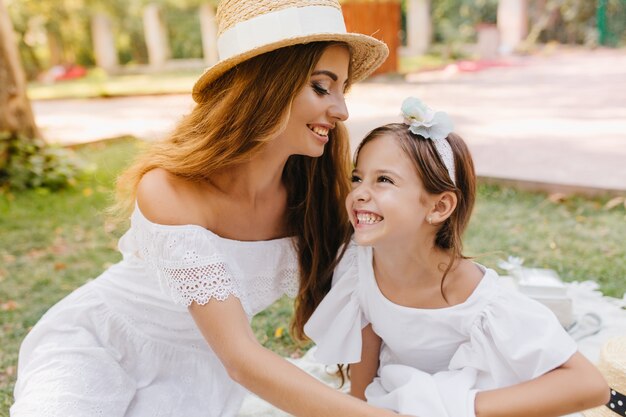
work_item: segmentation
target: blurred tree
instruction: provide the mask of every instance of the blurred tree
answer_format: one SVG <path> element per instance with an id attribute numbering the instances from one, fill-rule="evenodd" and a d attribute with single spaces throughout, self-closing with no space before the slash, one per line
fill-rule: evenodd
<path id="1" fill-rule="evenodd" d="M 35 122 L 30 102 L 26 94 L 26 79 L 22 66 L 12 23 L 4 0 L 0 0 L 0 188 L 39 188 L 56 189 L 68 186 L 73 183 L 82 170 L 80 161 L 75 160 L 67 150 L 47 145 L 40 137 L 40 133 Z"/>
<path id="2" fill-rule="evenodd" d="M 476 29 L 478 24 L 485 23 L 496 23 L 497 8 L 498 0 L 438 0 L 431 3 L 431 11 L 433 22 L 434 36 L 435 42 L 444 45 L 443 55 L 449 58 L 456 58 L 462 55 L 463 45 L 476 41 Z"/>
<path id="3" fill-rule="evenodd" d="M 26 95 L 26 80 L 18 51 L 12 23 L 3 0 L 0 0 L 0 132 L 7 132 L 13 136 L 22 135 L 28 138 L 38 137 L 39 133 L 33 115 L 30 103 Z M 0 157 L 0 168 L 6 160 L 6 152 L 0 152 L 5 157 Z"/>
<path id="4" fill-rule="evenodd" d="M 182 7 L 169 4 L 163 7 L 163 13 L 164 19 L 168 29 L 169 38 L 172 54 L 172 58 L 176 59 L 187 58 L 202 58 L 203 54 L 200 23 L 198 10 L 197 6 L 188 6 Z"/>
<path id="5" fill-rule="evenodd" d="M 145 64 L 148 59 L 143 27 L 143 8 L 150 3 L 158 4 L 163 8 L 170 35 L 171 47 L 175 58 L 196 58 L 202 56 L 201 34 L 198 13 L 199 6 L 206 3 L 216 5 L 218 0 L 5 0 L 16 30 L 21 57 L 28 77 L 32 79 L 43 70 L 58 64 L 78 64 L 91 67 L 95 62 L 91 34 L 91 18 L 96 11 L 110 16 L 120 64 Z"/>
<path id="6" fill-rule="evenodd" d="M 7 6 L 14 22 L 20 46 L 26 48 L 22 53 L 22 58 L 35 57 L 35 59 L 24 59 L 27 73 L 31 75 L 51 66 L 71 63 L 90 65 L 94 62 L 91 43 L 88 5 L 93 1 L 103 1 L 101 0 L 21 0 L 13 1 L 9 0 Z"/>
<path id="7" fill-rule="evenodd" d="M 529 46 L 538 42 L 545 42 L 554 41 L 573 44 L 587 44 L 594 45 L 598 43 L 597 10 L 599 2 L 586 0 L 535 0 L 530 3 L 531 27 L 525 43 Z M 617 22 L 621 22 L 621 33 L 616 36 L 618 37 L 624 33 L 624 22 L 626 15 L 626 0 L 605 0 L 608 9 L 613 10 L 606 17 L 615 16 Z M 623 10 L 621 14 L 617 11 L 621 8 Z"/>

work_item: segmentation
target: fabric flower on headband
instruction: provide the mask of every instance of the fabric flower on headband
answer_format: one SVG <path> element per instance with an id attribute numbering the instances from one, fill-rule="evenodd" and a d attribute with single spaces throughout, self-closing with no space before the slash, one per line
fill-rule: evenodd
<path id="1" fill-rule="evenodd" d="M 451 146 L 447 139 L 448 135 L 453 131 L 453 123 L 447 113 L 432 110 L 415 97 L 408 97 L 402 104 L 401 108 L 403 115 L 405 124 L 409 125 L 409 131 L 433 142 L 440 158 L 444 164 L 452 181 L 456 186 L 454 157 Z"/>
<path id="2" fill-rule="evenodd" d="M 418 99 L 414 97 L 408 97 L 402 104 L 401 110 L 404 118 L 404 123 L 409 124 L 409 129 L 412 133 L 423 136 L 424 138 L 436 140 L 437 139 L 445 139 L 453 130 L 453 123 L 447 113 L 438 111 L 436 112 L 429 108 Z"/>

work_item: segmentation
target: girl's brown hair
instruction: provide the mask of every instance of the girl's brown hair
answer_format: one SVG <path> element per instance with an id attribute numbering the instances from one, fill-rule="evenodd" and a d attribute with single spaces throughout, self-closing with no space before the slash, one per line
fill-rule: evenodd
<path id="1" fill-rule="evenodd" d="M 118 179 L 116 211 L 127 216 L 133 208 L 138 184 L 144 174 L 155 168 L 162 168 L 171 173 L 190 180 L 205 181 L 216 173 L 252 159 L 273 136 L 286 124 L 292 100 L 309 81 L 312 71 L 326 48 L 335 42 L 316 42 L 278 49 L 243 62 L 223 75 L 204 90 L 204 95 L 189 115 L 183 118 L 169 138 L 154 144 Z M 294 155 L 289 158 L 283 171 L 283 179 L 288 191 L 288 226 L 292 235 L 296 237 L 300 271 L 300 289 L 296 301 L 296 310 L 291 330 L 298 339 L 306 339 L 302 327 L 329 289 L 339 250 L 349 239 L 351 230 L 343 204 L 350 187 L 348 173 L 350 168 L 349 143 L 346 129 L 340 121 L 336 126 L 329 134 L 329 142 L 323 155 L 318 158 Z"/>
<path id="2" fill-rule="evenodd" d="M 374 139 L 386 135 L 393 136 L 403 150 L 413 163 L 426 191 L 430 194 L 436 195 L 448 191 L 453 192 L 457 198 L 457 205 L 450 217 L 440 225 L 435 236 L 435 246 L 450 252 L 450 260 L 443 275 L 440 288 L 444 299 L 443 286 L 444 280 L 457 258 L 468 259 L 463 253 L 462 235 L 468 225 L 474 205 L 476 193 L 476 179 L 472 157 L 467 146 L 461 137 L 451 132 L 447 138 L 453 152 L 455 168 L 455 178 L 453 182 L 432 141 L 410 132 L 407 125 L 402 123 L 395 123 L 382 126 L 371 131 L 360 144 L 355 155 L 355 165 L 358 158 L 359 151 L 369 142 Z"/>

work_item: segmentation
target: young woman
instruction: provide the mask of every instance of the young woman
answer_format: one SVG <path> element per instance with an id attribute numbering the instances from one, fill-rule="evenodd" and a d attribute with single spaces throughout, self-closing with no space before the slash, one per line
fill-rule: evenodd
<path id="1" fill-rule="evenodd" d="M 495 272 L 471 261 L 463 255 L 461 236 L 469 221 L 475 198 L 475 177 L 472 158 L 463 140 L 452 132 L 452 125 L 446 113 L 433 111 L 413 97 L 403 103 L 405 122 L 382 126 L 369 133 L 357 150 L 352 178 L 352 190 L 346 201 L 347 212 L 354 227 L 354 244 L 349 247 L 337 270 L 336 283 L 305 326 L 306 333 L 317 343 L 316 357 L 325 364 L 350 363 L 351 393 L 375 405 L 417 416 L 457 417 L 533 416 L 538 417 L 559 416 L 606 403 L 609 391 L 601 375 L 577 350 L 577 346 L 546 307 L 516 292 L 510 291 L 498 284 Z"/>
<path id="2" fill-rule="evenodd" d="M 52 307 L 28 335 L 21 346 L 12 416 L 235 416 L 247 389 L 294 415 L 389 415 L 393 414 L 332 390 L 262 346 L 255 339 L 248 321 L 285 293 L 296 296 L 295 334 L 302 337 L 302 326 L 329 287 L 337 252 L 349 235 L 347 218 L 340 208 L 348 189 L 349 145 L 342 122 L 348 117 L 343 95 L 350 83 L 367 77 L 387 56 L 387 46 L 370 37 L 346 33 L 340 7 L 336 0 L 226 0 L 218 8 L 220 62 L 207 70 L 194 87 L 195 109 L 183 119 L 169 139 L 155 145 L 120 177 L 120 205 L 132 211 L 131 227 L 118 243 L 124 259 Z"/>

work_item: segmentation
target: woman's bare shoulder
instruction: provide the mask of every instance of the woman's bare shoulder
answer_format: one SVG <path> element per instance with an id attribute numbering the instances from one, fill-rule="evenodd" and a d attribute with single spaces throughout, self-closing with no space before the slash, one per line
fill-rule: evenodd
<path id="1" fill-rule="evenodd" d="M 167 225 L 177 225 L 194 224 L 205 226 L 207 209 L 200 207 L 198 196 L 198 184 L 175 175 L 162 168 L 156 168 L 145 173 L 139 182 L 137 189 L 137 203 L 143 215 L 151 222 Z"/>

